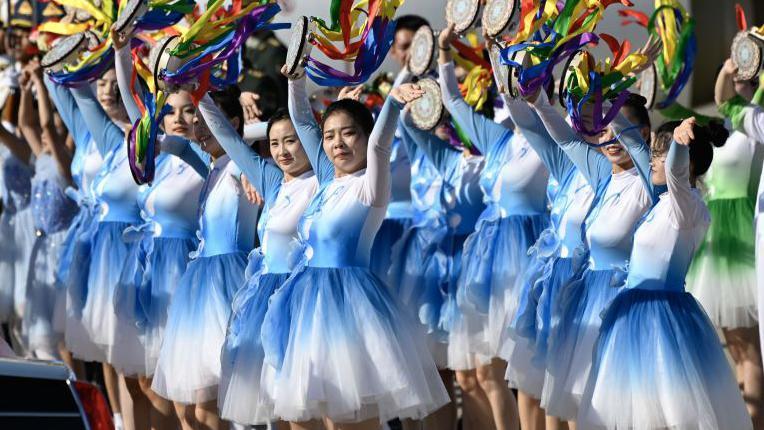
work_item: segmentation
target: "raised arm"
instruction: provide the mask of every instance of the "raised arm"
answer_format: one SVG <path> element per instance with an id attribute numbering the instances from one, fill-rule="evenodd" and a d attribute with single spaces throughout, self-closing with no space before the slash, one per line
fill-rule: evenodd
<path id="1" fill-rule="evenodd" d="M 283 174 L 281 170 L 261 157 L 243 141 L 228 119 L 220 110 L 209 95 L 205 95 L 200 102 L 198 107 L 199 111 L 215 137 L 231 159 L 241 170 L 255 187 L 260 195 L 267 200 L 275 199 L 280 184 L 283 179 Z"/>
<path id="2" fill-rule="evenodd" d="M 394 137 L 398 119 L 403 104 L 390 95 L 389 95 L 378 117 L 368 142 L 367 159 L 365 198 L 365 203 L 375 207 L 386 206 L 390 198 L 391 173 L 390 168 L 390 158 L 392 150 L 392 142 Z"/>
<path id="3" fill-rule="evenodd" d="M 640 176 L 647 191 L 652 194 L 653 190 L 653 186 L 650 177 L 651 168 L 650 167 L 650 153 L 648 145 L 642 137 L 637 129 L 620 111 L 613 120 L 610 125 L 615 135 L 624 146 L 629 154 Z"/>
<path id="4" fill-rule="evenodd" d="M 40 123 L 42 131 L 42 140 L 44 145 L 51 149 L 52 155 L 56 162 L 60 174 L 69 184 L 73 183 L 72 177 L 71 166 L 72 160 L 74 155 L 66 144 L 66 132 L 63 136 L 59 136 L 55 128 L 53 108 L 46 88 L 43 81 L 41 70 L 37 64 L 37 69 L 32 71 L 30 77 L 37 92 Z"/>
<path id="5" fill-rule="evenodd" d="M 476 112 L 464 100 L 459 89 L 453 62 L 439 65 L 439 82 L 445 107 L 454 119 L 465 132 L 471 141 L 481 153 L 485 154 L 490 150 L 491 146 L 510 136 L 512 131 Z"/>
<path id="6" fill-rule="evenodd" d="M 581 172 L 592 187 L 596 189 L 600 182 L 610 175 L 612 169 L 611 165 L 604 155 L 584 141 L 555 109 L 549 102 L 546 93 L 542 90 L 532 105 L 552 139 L 558 144 L 573 163 Z"/>
<path id="7" fill-rule="evenodd" d="M 290 79 L 288 85 L 288 105 L 289 113 L 301 142 L 320 183 L 324 183 L 332 180 L 334 176 L 334 167 L 333 165 L 323 150 L 322 143 L 323 139 L 320 127 L 316 122 L 308 97 L 306 87 L 305 76 L 295 79 Z"/>
<path id="8" fill-rule="evenodd" d="M 70 89 L 78 107 L 102 157 L 104 157 L 125 140 L 125 132 L 111 120 L 95 97 L 92 90 L 89 85 L 81 85 Z"/>
<path id="9" fill-rule="evenodd" d="M 550 172 L 557 181 L 562 181 L 566 176 L 575 166 L 551 137 L 539 117 L 530 107 L 526 102 L 516 99 L 509 99 L 502 95 L 504 102 L 508 109 L 510 117 L 520 132 L 526 139 Z"/>
<path id="10" fill-rule="evenodd" d="M 194 143 L 180 136 L 161 135 L 159 138 L 159 144 L 162 152 L 176 156 L 185 162 L 197 172 L 202 178 L 206 178 L 209 174 L 210 170 L 211 159 L 210 155 L 204 152 Z"/>
<path id="11" fill-rule="evenodd" d="M 142 116 L 139 108 L 132 96 L 131 89 L 131 82 L 133 70 L 132 56 L 130 51 L 129 44 L 117 48 L 115 47 L 116 52 L 115 59 L 115 65 L 117 80 L 122 102 L 126 110 L 131 123 L 133 124 Z M 141 97 L 142 90 L 136 81 L 135 92 Z"/>
<path id="12" fill-rule="evenodd" d="M 453 173 L 457 170 L 462 156 L 461 152 L 433 134 L 419 129 L 412 124 L 409 116 L 407 114 L 403 123 L 404 140 L 413 143 L 430 161 L 444 178 L 451 178 Z"/>
<path id="13" fill-rule="evenodd" d="M 44 84 L 47 89 L 51 100 L 62 119 L 62 120 L 72 136 L 76 146 L 83 146 L 88 144 L 90 140 L 90 134 L 86 124 L 72 95 L 67 87 L 54 84 L 47 76 L 43 76 Z"/>
<path id="14" fill-rule="evenodd" d="M 39 120 L 39 115 L 34 109 L 34 99 L 31 82 L 28 78 L 28 73 L 21 80 L 20 97 L 18 119 L 18 129 L 34 155 L 38 155 L 42 153 L 43 149 L 42 135 Z"/>

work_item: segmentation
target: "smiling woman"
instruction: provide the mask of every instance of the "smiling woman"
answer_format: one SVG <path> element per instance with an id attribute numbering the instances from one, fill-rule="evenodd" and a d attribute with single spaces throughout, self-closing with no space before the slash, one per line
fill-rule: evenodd
<path id="1" fill-rule="evenodd" d="M 335 166 L 335 173 L 338 178 L 355 172 L 366 167 L 368 140 L 374 126 L 373 117 L 367 108 L 359 102 L 344 98 L 333 103 L 326 110 L 322 126 L 323 132 L 323 149 Z"/>

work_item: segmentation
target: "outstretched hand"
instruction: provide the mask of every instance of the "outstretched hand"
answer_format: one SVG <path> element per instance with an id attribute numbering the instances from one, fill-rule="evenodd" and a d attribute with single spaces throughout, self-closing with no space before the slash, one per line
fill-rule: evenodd
<path id="1" fill-rule="evenodd" d="M 657 38 L 651 35 L 645 44 L 638 52 L 646 56 L 648 60 L 643 64 L 633 69 L 632 72 L 634 75 L 638 75 L 642 72 L 646 70 L 656 61 L 658 57 L 662 52 L 662 42 L 660 38 Z"/>
<path id="2" fill-rule="evenodd" d="M 124 35 L 117 31 L 115 26 L 113 24 L 110 30 L 110 34 L 113 45 L 116 50 L 122 49 L 123 47 L 127 46 L 130 40 L 130 35 Z"/>
<path id="3" fill-rule="evenodd" d="M 418 99 L 422 97 L 426 93 L 416 84 L 407 83 L 399 86 L 395 88 L 390 92 L 389 96 L 394 98 L 397 101 L 405 105 Z"/>
<path id="4" fill-rule="evenodd" d="M 347 99 L 356 100 L 354 101 L 359 101 L 363 90 L 363 85 L 359 85 L 355 87 L 351 86 L 341 87 L 338 97 L 338 100 Z"/>

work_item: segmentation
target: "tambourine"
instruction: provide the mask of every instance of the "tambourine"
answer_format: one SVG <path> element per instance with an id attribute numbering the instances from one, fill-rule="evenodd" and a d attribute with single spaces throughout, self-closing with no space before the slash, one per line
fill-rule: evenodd
<path id="1" fill-rule="evenodd" d="M 148 2 L 145 0 L 128 0 L 127 3 L 114 24 L 115 29 L 119 34 L 124 36 L 132 33 L 137 23 L 137 20 L 145 14 L 148 10 Z"/>
<path id="2" fill-rule="evenodd" d="M 479 17 L 480 9 L 480 0 L 449 0 L 446 7 L 446 19 L 449 24 L 454 24 L 454 31 L 457 33 L 463 33 L 474 25 Z"/>
<path id="3" fill-rule="evenodd" d="M 294 75 L 301 72 L 304 69 L 306 57 L 309 56 L 312 46 L 310 42 L 312 35 L 312 26 L 314 25 L 308 17 L 302 16 L 294 23 L 291 30 L 292 34 L 290 40 L 286 59 L 287 71 L 287 75 Z"/>
<path id="4" fill-rule="evenodd" d="M 583 59 L 582 55 L 583 51 L 579 50 L 571 55 L 566 62 L 560 79 L 558 94 L 560 103 L 563 107 L 567 106 L 566 102 L 567 88 L 568 81 L 570 77 L 575 71 L 580 63 Z"/>
<path id="5" fill-rule="evenodd" d="M 489 59 L 495 75 L 498 89 L 505 95 L 509 95 L 508 87 L 511 70 L 510 67 L 501 62 L 501 46 L 497 44 L 491 44 L 489 51 Z"/>
<path id="6" fill-rule="evenodd" d="M 436 37 L 434 32 L 431 27 L 427 25 L 422 25 L 415 33 L 412 39 L 409 51 L 410 55 L 408 63 L 409 72 L 417 76 L 421 76 L 429 71 L 435 59 L 436 45 Z"/>
<path id="7" fill-rule="evenodd" d="M 519 26 L 521 13 L 519 0 L 488 0 L 484 7 L 482 17 L 482 26 L 488 36 L 494 38 L 499 36 L 506 31 L 511 31 Z"/>
<path id="8" fill-rule="evenodd" d="M 660 87 L 658 80 L 657 70 L 654 64 L 651 64 L 649 68 L 643 71 L 639 76 L 638 87 L 639 85 L 639 94 L 643 96 L 647 100 L 646 107 L 649 110 L 655 106 L 658 98 Z"/>
<path id="9" fill-rule="evenodd" d="M 520 69 L 515 67 L 508 67 L 508 78 L 506 82 L 508 95 L 512 98 L 517 98 L 521 96 L 519 86 L 519 81 Z M 530 56 L 527 52 L 521 50 L 513 53 L 511 59 L 513 61 L 519 64 L 524 68 L 532 66 Z"/>
<path id="10" fill-rule="evenodd" d="M 737 34 L 733 40 L 731 48 L 731 58 L 734 64 L 738 67 L 737 78 L 741 80 L 750 80 L 756 77 L 762 68 L 764 60 L 764 41 L 752 32 L 742 31 Z"/>
<path id="11" fill-rule="evenodd" d="M 167 91 L 174 91 L 178 89 L 163 80 L 163 72 L 168 71 L 175 72 L 184 65 L 186 61 L 178 57 L 171 55 L 171 53 L 181 41 L 180 36 L 174 35 L 161 39 L 154 45 L 149 53 L 149 66 L 154 78 L 155 84 L 157 89 Z M 189 87 L 193 87 L 194 83 L 189 83 Z"/>
<path id="12" fill-rule="evenodd" d="M 416 82 L 424 93 L 420 98 L 411 102 L 410 112 L 411 118 L 415 126 L 420 129 L 425 131 L 429 131 L 435 128 L 442 120 L 444 112 L 440 87 L 436 81 L 430 78 L 426 78 Z"/>
<path id="13" fill-rule="evenodd" d="M 64 66 L 75 63 L 81 54 L 88 50 L 89 48 L 97 46 L 99 42 L 97 36 L 88 30 L 84 32 L 79 33 L 59 39 L 47 53 L 42 58 L 40 64 L 44 69 L 53 72 L 57 72 L 63 70 Z"/>

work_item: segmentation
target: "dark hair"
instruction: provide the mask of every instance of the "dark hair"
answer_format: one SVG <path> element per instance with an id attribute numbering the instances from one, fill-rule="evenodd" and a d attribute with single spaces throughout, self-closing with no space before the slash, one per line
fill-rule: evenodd
<path id="1" fill-rule="evenodd" d="M 421 27 L 425 25 L 429 25 L 428 21 L 422 17 L 417 15 L 404 15 L 399 17 L 396 21 L 396 26 L 395 31 L 396 33 L 401 30 L 409 30 L 415 32 Z"/>
<path id="2" fill-rule="evenodd" d="M 690 145 L 690 155 L 692 175 L 697 177 L 706 173 L 712 163 L 713 157 L 713 147 L 720 147 L 724 145 L 729 136 L 729 132 L 721 121 L 714 120 L 703 126 L 696 124 L 693 128 L 693 133 L 695 137 Z M 660 153 L 667 151 L 673 136 L 674 129 L 680 125 L 681 121 L 670 121 L 660 126 L 656 133 L 656 138 L 652 148 L 653 152 Z"/>
<path id="3" fill-rule="evenodd" d="M 267 139 L 270 139 L 270 132 L 274 124 L 280 121 L 286 120 L 291 122 L 291 118 L 289 112 L 286 108 L 280 108 L 272 115 L 268 121 L 267 126 L 267 133 L 266 135 Z"/>
<path id="4" fill-rule="evenodd" d="M 210 92 L 210 96 L 218 107 L 231 119 L 238 118 L 239 122 L 237 129 L 238 134 L 243 136 L 244 122 L 244 115 L 242 106 L 239 99 L 241 92 L 238 86 L 233 85 L 218 91 Z"/>
<path id="5" fill-rule="evenodd" d="M 639 94 L 630 93 L 623 107 L 624 113 L 635 126 L 651 128 L 651 123 L 647 109 L 646 110 L 647 99 Z"/>
<path id="6" fill-rule="evenodd" d="M 370 135 L 374 127 L 374 120 L 372 115 L 368 108 L 360 102 L 349 99 L 342 99 L 331 103 L 327 108 L 324 113 L 321 126 L 323 130 L 326 120 L 333 114 L 339 112 L 343 112 L 349 115 L 353 120 L 362 130 L 368 137 Z"/>

